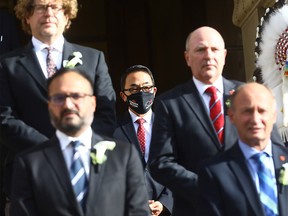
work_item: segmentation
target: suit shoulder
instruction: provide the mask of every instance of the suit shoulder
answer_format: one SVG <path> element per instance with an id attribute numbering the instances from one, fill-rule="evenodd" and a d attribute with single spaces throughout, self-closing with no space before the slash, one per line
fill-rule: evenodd
<path id="1" fill-rule="evenodd" d="M 52 144 L 50 140 L 46 141 L 42 143 L 31 147 L 23 151 L 16 156 L 23 157 L 31 157 L 29 156 L 34 155 L 38 153 L 43 151 L 44 149 L 48 148 L 52 145 L 53 145 L 53 142 Z M 54 145 L 55 144 L 57 143 L 54 143 Z"/>
<path id="2" fill-rule="evenodd" d="M 105 140 L 113 142 L 115 142 L 117 148 L 122 149 L 130 148 L 130 143 L 127 142 L 117 138 L 104 136 L 101 135 L 102 139 Z"/>
<path id="3" fill-rule="evenodd" d="M 183 94 L 183 90 L 187 88 L 188 87 L 190 87 L 192 81 L 190 79 L 189 81 L 177 85 L 171 89 L 168 90 L 162 93 L 156 97 L 156 100 L 164 100 L 173 99 L 178 97 L 182 95 Z"/>
<path id="4" fill-rule="evenodd" d="M 241 85 L 246 84 L 244 82 L 236 80 L 233 80 L 227 79 L 223 77 L 224 86 L 226 84 L 230 85 L 229 84 L 235 88 L 239 87 Z"/>
<path id="5" fill-rule="evenodd" d="M 128 111 L 127 111 L 121 115 L 118 115 L 117 118 L 117 127 L 119 127 L 126 124 L 130 122 L 132 122 L 131 117 Z"/>
<path id="6" fill-rule="evenodd" d="M 71 43 L 71 44 L 75 50 L 76 51 L 83 52 L 94 53 L 98 54 L 103 53 L 103 52 L 99 50 L 94 48 L 81 45 L 73 43 Z"/>
<path id="7" fill-rule="evenodd" d="M 1 55 L 0 56 L 0 61 L 2 62 L 4 60 L 14 58 L 20 56 L 25 52 L 25 48 L 24 47 L 20 47 L 20 48 L 15 49 L 9 52 L 5 53 Z"/>
<path id="8" fill-rule="evenodd" d="M 201 162 L 201 166 L 210 167 L 216 167 L 224 165 L 222 164 L 226 164 L 230 161 L 235 159 L 235 148 L 233 148 L 237 146 L 233 146 L 233 147 L 227 150 L 228 151 L 221 152 L 210 158 L 206 159 Z M 239 155 L 240 154 L 237 154 L 237 158 Z"/>
<path id="9" fill-rule="evenodd" d="M 287 147 L 284 146 L 279 144 L 280 143 L 273 143 L 274 147 L 274 148 L 278 149 L 281 153 L 287 156 L 288 156 L 288 151 Z"/>

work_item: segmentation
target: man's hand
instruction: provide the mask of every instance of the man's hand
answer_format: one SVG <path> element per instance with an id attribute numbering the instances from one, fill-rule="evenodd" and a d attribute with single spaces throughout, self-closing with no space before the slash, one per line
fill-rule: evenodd
<path id="1" fill-rule="evenodd" d="M 160 214 L 163 210 L 163 206 L 159 201 L 149 200 L 149 205 L 151 213 L 152 216 L 159 216 Z"/>

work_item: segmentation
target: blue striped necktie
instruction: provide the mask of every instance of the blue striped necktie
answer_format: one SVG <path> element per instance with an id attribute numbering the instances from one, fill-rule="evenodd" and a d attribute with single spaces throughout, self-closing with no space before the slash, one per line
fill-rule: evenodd
<path id="1" fill-rule="evenodd" d="M 81 205 L 84 209 L 85 203 L 85 196 L 87 192 L 87 188 L 88 182 L 83 163 L 80 157 L 80 155 L 78 149 L 78 148 L 81 144 L 81 142 L 77 141 L 72 141 L 71 144 L 73 148 L 73 154 L 70 172 L 70 177 L 71 181 L 77 200 Z"/>
<path id="2" fill-rule="evenodd" d="M 257 164 L 257 172 L 259 181 L 260 193 L 260 199 L 263 206 L 264 210 L 266 216 L 277 216 L 278 214 L 278 209 L 276 193 L 277 189 L 276 185 L 273 180 L 275 180 L 274 179 L 271 172 L 265 165 L 263 161 L 266 157 L 270 157 L 264 152 L 260 153 L 258 153 L 252 156 L 252 158 Z"/>

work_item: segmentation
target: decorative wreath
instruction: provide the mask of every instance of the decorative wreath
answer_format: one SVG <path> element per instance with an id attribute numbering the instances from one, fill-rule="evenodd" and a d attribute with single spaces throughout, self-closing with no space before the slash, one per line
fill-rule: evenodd
<path id="1" fill-rule="evenodd" d="M 277 124 L 282 138 L 284 142 L 288 142 L 288 0 L 279 0 L 271 7 L 266 9 L 265 15 L 261 18 L 259 26 L 257 28 L 255 55 L 256 55 L 256 69 L 254 74 L 256 81 L 264 84 L 271 88 L 275 96 L 277 105 Z"/>

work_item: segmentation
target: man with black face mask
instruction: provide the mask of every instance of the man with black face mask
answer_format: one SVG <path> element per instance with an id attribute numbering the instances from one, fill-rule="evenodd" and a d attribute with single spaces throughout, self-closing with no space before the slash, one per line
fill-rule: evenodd
<path id="1" fill-rule="evenodd" d="M 148 170 L 147 164 L 149 152 L 152 127 L 154 115 L 152 111 L 152 107 L 157 89 L 155 86 L 154 78 L 151 72 L 147 67 L 140 65 L 135 65 L 128 68 L 122 76 L 121 79 L 121 89 L 120 96 L 124 102 L 128 104 L 128 111 L 124 113 L 125 114 L 118 119 L 118 123 L 114 135 L 115 138 L 121 140 L 134 144 L 138 150 L 143 163 L 144 172 L 149 199 L 149 206 L 151 211 L 151 215 L 159 216 L 167 216 L 171 215 L 173 201 L 171 191 L 162 185 L 153 180 Z"/>

